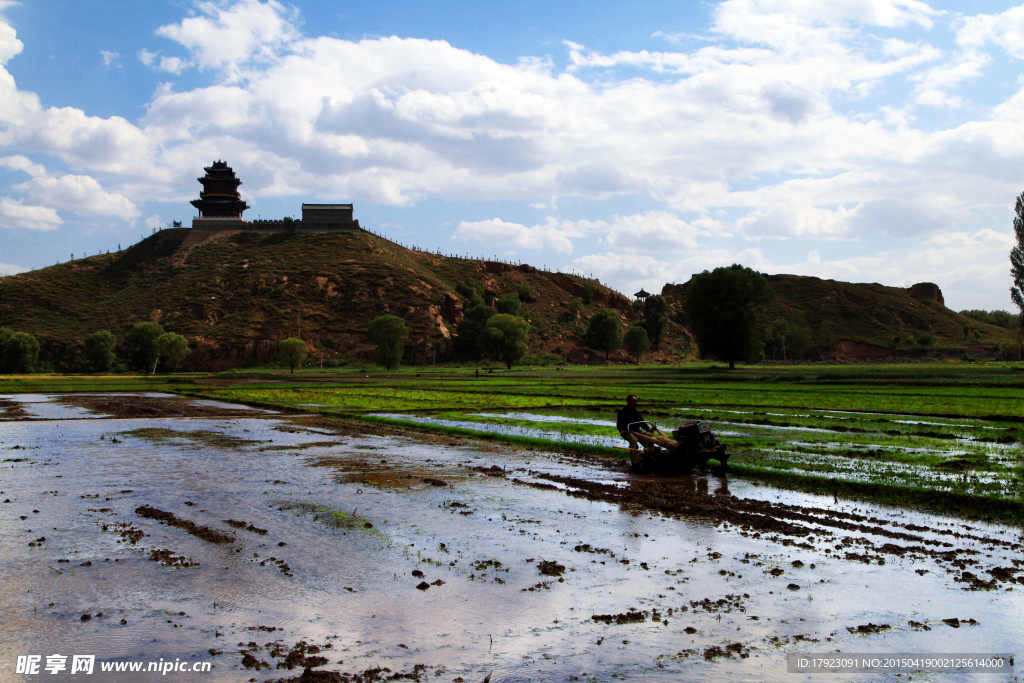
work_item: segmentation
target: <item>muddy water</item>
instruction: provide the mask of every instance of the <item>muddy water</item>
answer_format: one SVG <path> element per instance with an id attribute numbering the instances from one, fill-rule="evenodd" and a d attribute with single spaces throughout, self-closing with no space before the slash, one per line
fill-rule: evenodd
<path id="1" fill-rule="evenodd" d="M 1021 530 L 788 492 L 715 476 L 663 480 L 636 479 L 594 460 L 476 444 L 454 439 L 353 431 L 316 418 L 256 414 L 243 408 L 150 395 L 145 410 L 197 417 L 135 417 L 144 401 L 88 401 L 42 396 L 18 404 L 32 410 L 0 423 L 0 502 L 0 538 L 0 680 L 33 680 L 13 673 L 18 654 L 96 654 L 98 662 L 209 661 L 215 668 L 207 675 L 169 673 L 165 680 L 274 680 L 301 676 L 303 656 L 326 658 L 318 670 L 354 673 L 385 666 L 393 673 L 418 671 L 423 680 L 505 681 L 608 680 L 787 680 L 787 652 L 1013 652 L 1024 640 Z M 98 666 L 90 680 L 156 680 L 157 674 L 101 673 Z M 917 680 L 994 680 L 993 675 L 914 675 Z M 293 648 L 301 640 L 319 652 Z"/>

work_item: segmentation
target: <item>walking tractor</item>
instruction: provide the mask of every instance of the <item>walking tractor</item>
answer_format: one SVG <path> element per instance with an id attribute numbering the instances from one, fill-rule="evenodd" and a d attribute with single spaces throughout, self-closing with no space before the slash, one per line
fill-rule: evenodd
<path id="1" fill-rule="evenodd" d="M 656 424 L 646 423 L 653 427 L 653 432 L 660 436 L 650 436 L 634 432 L 637 441 L 642 447 L 626 449 L 631 453 L 630 471 L 636 474 L 656 474 L 669 475 L 684 474 L 696 469 L 703 471 L 709 470 L 708 460 L 717 461 L 719 471 L 725 472 L 729 455 L 724 446 L 711 429 L 700 423 L 690 423 L 682 425 L 671 433 L 671 438 L 666 437 L 658 428 Z"/>

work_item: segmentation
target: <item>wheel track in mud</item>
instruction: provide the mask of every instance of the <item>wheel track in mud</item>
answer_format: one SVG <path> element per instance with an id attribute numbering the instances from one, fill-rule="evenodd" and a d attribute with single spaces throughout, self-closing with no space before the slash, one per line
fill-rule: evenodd
<path id="1" fill-rule="evenodd" d="M 896 522 L 840 511 L 700 492 L 678 480 L 632 480 L 625 486 L 535 471 L 530 471 L 533 476 L 565 486 L 564 493 L 576 497 L 617 504 L 626 509 L 655 512 L 671 516 L 706 519 L 715 523 L 727 523 L 787 546 L 793 545 L 808 550 L 819 549 L 804 539 L 827 536 L 840 543 L 837 549 L 858 545 L 866 550 L 862 553 L 831 553 L 831 558 L 857 562 L 885 564 L 885 556 L 914 559 L 928 558 L 940 565 L 948 563 L 947 573 L 956 574 L 954 580 L 967 584 L 967 589 L 994 589 L 1001 583 L 1024 583 L 1024 561 L 1010 560 L 1015 567 L 1001 567 L 995 563 L 988 571 L 995 580 L 987 583 L 975 581 L 975 575 L 965 571 L 967 565 L 980 565 L 974 558 L 983 554 L 983 550 L 955 545 L 946 539 L 977 543 L 986 550 L 1018 551 L 1022 544 L 1003 539 Z M 833 529 L 907 542 L 908 547 L 887 542 L 877 546 L 869 537 L 836 537 Z M 552 484 L 515 479 L 513 483 L 551 490 Z M 911 531 L 927 532 L 939 535 L 942 540 L 933 539 Z M 904 531 L 882 528 L 880 523 L 908 529 Z"/>

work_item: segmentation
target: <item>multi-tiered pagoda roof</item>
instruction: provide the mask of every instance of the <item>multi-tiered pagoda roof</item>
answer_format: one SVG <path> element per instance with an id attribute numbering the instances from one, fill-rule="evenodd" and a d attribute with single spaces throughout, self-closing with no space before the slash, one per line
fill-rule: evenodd
<path id="1" fill-rule="evenodd" d="M 242 213 L 250 207 L 241 199 L 237 187 L 243 183 L 235 175 L 232 168 L 223 161 L 217 160 L 209 167 L 205 167 L 206 175 L 197 179 L 203 186 L 199 200 L 192 200 L 191 204 L 198 209 L 202 218 L 215 218 L 242 219 Z"/>

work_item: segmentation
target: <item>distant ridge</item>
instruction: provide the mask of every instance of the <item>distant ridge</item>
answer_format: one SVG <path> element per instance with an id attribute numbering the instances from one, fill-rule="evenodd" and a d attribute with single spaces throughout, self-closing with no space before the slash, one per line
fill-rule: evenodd
<path id="1" fill-rule="evenodd" d="M 959 357 L 965 353 L 978 357 L 992 355 L 996 343 L 1015 344 L 1013 332 L 1003 328 L 978 322 L 945 307 L 941 289 L 933 283 L 918 283 L 909 288 L 891 287 L 875 283 L 852 283 L 786 274 L 766 276 L 775 294 L 775 300 L 761 317 L 762 328 L 776 319 L 785 319 L 807 327 L 814 342 L 808 356 L 835 360 L 869 359 L 923 355 L 915 339 L 924 332 L 934 336 L 934 346 L 928 354 Z M 677 315 L 682 311 L 687 284 L 665 284 L 662 292 Z M 969 327 L 969 339 L 964 340 L 964 325 Z"/>
<path id="2" fill-rule="evenodd" d="M 0 279 L 0 325 L 35 334 L 43 346 L 43 357 L 60 369 L 72 369 L 83 338 L 96 330 L 109 329 L 120 339 L 137 322 L 154 321 L 187 338 L 193 351 L 184 365 L 209 371 L 274 361 L 278 339 L 300 335 L 312 349 L 324 348 L 328 354 L 371 357 L 375 348 L 364 339 L 370 320 L 387 312 L 404 318 L 411 334 L 406 346 L 408 362 L 423 363 L 445 360 L 452 352 L 452 337 L 466 301 L 456 290 L 458 282 L 475 277 L 496 295 L 515 292 L 523 282 L 533 287 L 533 302 L 523 304 L 525 316 L 533 321 L 530 353 L 554 354 L 576 362 L 598 357 L 584 346 L 572 328 L 584 319 L 568 320 L 568 303 L 589 284 L 596 295 L 583 318 L 602 306 L 616 309 L 626 319 L 637 316 L 629 299 L 594 280 L 504 262 L 453 258 L 412 250 L 367 232 L 302 233 L 208 232 L 184 228 L 163 230 L 120 252 L 94 256 Z"/>

